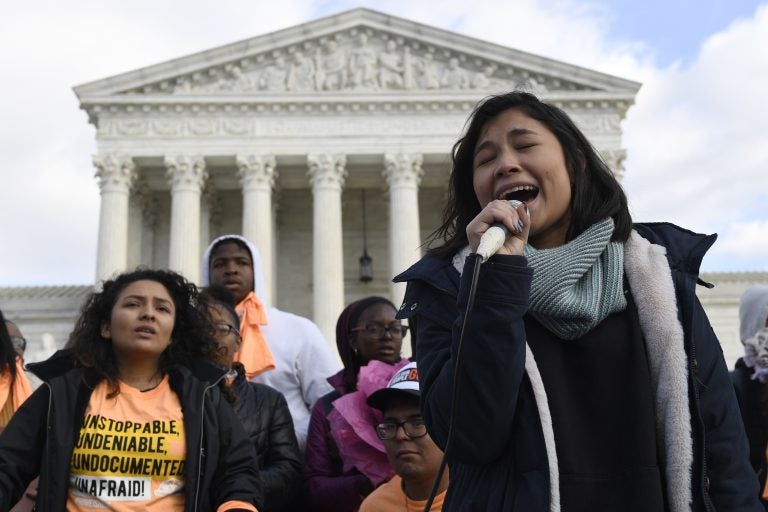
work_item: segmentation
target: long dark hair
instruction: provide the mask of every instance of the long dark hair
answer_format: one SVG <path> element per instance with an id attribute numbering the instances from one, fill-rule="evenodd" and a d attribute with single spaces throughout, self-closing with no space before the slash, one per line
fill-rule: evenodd
<path id="1" fill-rule="evenodd" d="M 615 225 L 613 241 L 627 241 L 632 227 L 632 221 L 623 189 L 610 170 L 584 135 L 565 112 L 559 108 L 543 102 L 531 93 L 516 91 L 489 97 L 481 102 L 471 114 L 465 134 L 454 145 L 452 153 L 453 165 L 449 183 L 448 200 L 443 212 L 443 223 L 430 237 L 430 244 L 440 240 L 444 243 L 431 251 L 441 255 L 452 255 L 467 245 L 466 226 L 482 210 L 473 187 L 473 155 L 480 135 L 486 124 L 504 111 L 515 108 L 545 125 L 557 138 L 562 148 L 567 169 L 573 180 L 572 198 L 570 206 L 571 223 L 565 241 L 572 240 L 593 224 L 609 216 L 613 218 Z"/>
<path id="2" fill-rule="evenodd" d="M 17 355 L 8 331 L 5 318 L 1 310 L 0 312 L 0 376 L 2 376 L 7 368 L 10 372 L 13 380 L 16 376 L 16 359 Z"/>
<path id="3" fill-rule="evenodd" d="M 68 347 L 72 349 L 78 366 L 92 369 L 100 376 L 108 381 L 110 389 L 110 397 L 119 394 L 117 361 L 111 340 L 101 336 L 102 324 L 110 322 L 112 310 L 121 292 L 131 283 L 142 280 L 154 281 L 164 286 L 172 299 L 175 307 L 175 321 L 170 344 L 160 356 L 159 369 L 164 373 L 172 366 L 178 364 L 185 365 L 194 360 L 205 358 L 215 347 L 215 342 L 211 336 L 204 318 L 196 307 L 198 294 L 196 286 L 177 273 L 170 271 L 139 268 L 133 271 L 121 274 L 112 279 L 104 281 L 102 291 L 91 294 L 83 306 L 81 315 L 77 322 L 68 342 Z"/>

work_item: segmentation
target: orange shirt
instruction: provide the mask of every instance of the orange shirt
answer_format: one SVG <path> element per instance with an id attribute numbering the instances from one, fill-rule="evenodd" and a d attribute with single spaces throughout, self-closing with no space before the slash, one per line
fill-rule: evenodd
<path id="1" fill-rule="evenodd" d="M 90 512 L 109 510 L 122 512 L 135 511 L 184 511 L 184 470 L 186 455 L 185 435 L 180 400 L 171 389 L 167 374 L 157 387 L 144 393 L 120 382 L 120 393 L 115 397 L 107 399 L 108 385 L 104 380 L 94 388 L 70 462 L 70 484 L 67 511 Z"/>
<path id="2" fill-rule="evenodd" d="M 358 512 L 398 512 L 402 511 L 411 512 L 423 512 L 426 505 L 426 500 L 415 500 L 407 499 L 402 487 L 402 478 L 396 474 L 392 479 L 376 488 L 362 503 Z M 445 497 L 447 491 L 442 491 L 436 495 L 430 508 L 430 512 L 440 512 L 444 503 Z"/>

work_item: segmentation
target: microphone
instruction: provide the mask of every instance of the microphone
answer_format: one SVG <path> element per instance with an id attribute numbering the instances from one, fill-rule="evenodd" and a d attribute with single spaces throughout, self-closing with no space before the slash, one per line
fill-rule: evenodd
<path id="1" fill-rule="evenodd" d="M 493 223 L 481 237 L 476 253 L 485 261 L 499 250 L 504 243 L 507 237 L 510 236 L 510 232 L 504 224 L 500 223 Z M 515 209 L 524 204 L 520 201 L 516 200 L 508 200 L 507 202 Z"/>

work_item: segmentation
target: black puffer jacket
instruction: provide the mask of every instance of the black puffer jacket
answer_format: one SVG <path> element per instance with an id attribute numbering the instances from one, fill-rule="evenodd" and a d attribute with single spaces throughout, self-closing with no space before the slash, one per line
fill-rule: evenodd
<path id="1" fill-rule="evenodd" d="M 260 510 L 267 512 L 291 511 L 297 510 L 301 499 L 303 482 L 302 471 L 302 457 L 298 445 L 291 416 L 286 400 L 280 392 L 269 386 L 247 381 L 241 363 L 235 363 L 234 367 L 238 374 L 233 383 L 232 388 L 236 397 L 235 410 L 246 432 L 250 437 L 256 450 L 264 498 L 264 505 Z"/>
<path id="2" fill-rule="evenodd" d="M 74 369 L 74 361 L 69 351 L 59 351 L 46 361 L 28 366 L 44 382 L 16 413 L 0 438 L 0 510 L 8 510 L 21 496 L 29 482 L 39 474 L 37 509 L 43 512 L 59 512 L 65 509 L 69 485 L 69 470 L 72 453 L 92 391 L 100 378 L 92 372 Z M 175 367 L 169 371 L 170 386 L 178 395 L 183 409 L 187 456 L 185 468 L 185 511 L 205 512 L 215 510 L 220 504 L 234 500 L 251 503 L 259 508 L 263 500 L 254 451 L 233 410 L 222 397 L 217 385 L 224 373 L 212 365 L 201 363 L 193 368 Z"/>

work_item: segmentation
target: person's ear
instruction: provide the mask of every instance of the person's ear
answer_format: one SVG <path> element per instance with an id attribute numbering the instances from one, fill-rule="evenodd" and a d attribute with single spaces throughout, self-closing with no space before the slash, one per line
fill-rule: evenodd
<path id="1" fill-rule="evenodd" d="M 100 331 L 101 336 L 106 339 L 111 339 L 111 332 L 109 323 L 105 321 L 106 322 L 102 322 L 101 326 Z"/>

